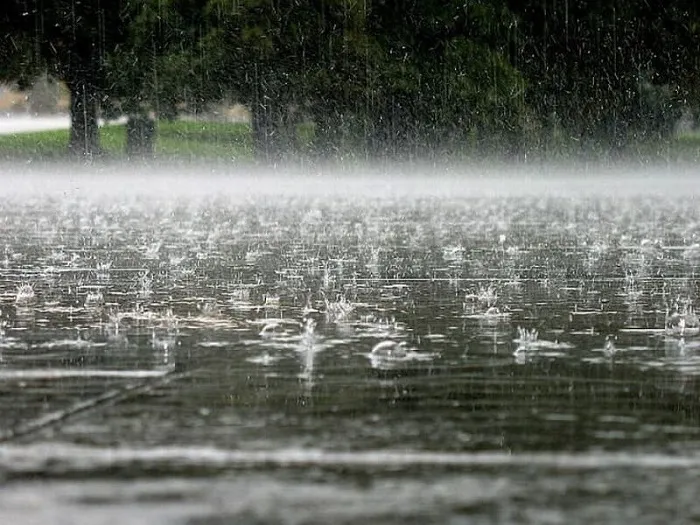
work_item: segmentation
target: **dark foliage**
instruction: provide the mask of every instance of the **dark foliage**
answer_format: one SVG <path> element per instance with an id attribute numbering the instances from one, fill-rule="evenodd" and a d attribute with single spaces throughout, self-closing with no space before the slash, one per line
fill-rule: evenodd
<path id="1" fill-rule="evenodd" d="M 303 149 L 310 155 L 360 155 L 401 157 L 487 153 L 518 157 L 530 151 L 555 151 L 576 144 L 584 151 L 613 152 L 636 142 L 668 138 L 681 112 L 697 112 L 700 95 L 700 8 L 690 0 L 472 0 L 466 1 L 356 0 L 7 0 L 0 16 L 1 77 L 25 85 L 43 70 L 68 84 L 72 99 L 73 129 L 70 148 L 87 155 L 98 151 L 96 120 L 100 108 L 103 113 L 172 118 L 183 112 L 201 112 L 213 103 L 240 102 L 250 107 L 255 140 L 261 156 L 274 160 L 287 151 Z M 313 130 L 309 139 L 300 142 L 298 129 L 303 122 Z"/>

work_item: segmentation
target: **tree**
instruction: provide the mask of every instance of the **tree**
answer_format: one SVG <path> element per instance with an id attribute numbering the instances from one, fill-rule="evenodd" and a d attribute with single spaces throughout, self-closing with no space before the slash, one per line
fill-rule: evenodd
<path id="1" fill-rule="evenodd" d="M 314 149 L 323 156 L 353 149 L 374 156 L 418 154 L 448 142 L 459 150 L 468 134 L 479 128 L 484 133 L 516 134 L 523 111 L 523 79 L 507 60 L 507 30 L 502 31 L 503 22 L 513 18 L 500 2 L 480 2 L 466 6 L 463 2 L 420 2 L 416 0 L 361 2 L 346 0 L 317 0 L 312 2 L 255 0 L 211 0 L 208 7 L 207 54 L 213 58 L 211 76 L 227 88 L 252 109 L 254 134 L 262 156 L 275 156 L 293 143 L 293 129 L 301 116 L 311 119 L 315 128 Z"/>
<path id="2" fill-rule="evenodd" d="M 358 59 L 356 42 L 361 39 L 362 14 L 357 7 L 358 3 L 344 0 L 318 0 L 307 2 L 284 0 L 273 2 L 266 0 L 211 0 L 207 9 L 209 33 L 205 39 L 210 77 L 222 96 L 234 97 L 251 108 L 254 140 L 260 157 L 275 160 L 286 150 L 294 146 L 296 126 L 303 117 L 312 116 L 316 125 L 317 146 L 323 150 L 328 144 L 328 140 L 318 140 L 331 132 L 330 120 L 336 121 L 341 110 L 336 103 L 349 86 L 358 84 L 349 70 L 348 58 Z"/>
<path id="3" fill-rule="evenodd" d="M 131 0 L 4 0 L 5 11 L 0 21 L 2 36 L 0 43 L 5 65 L 0 71 L 0 77 L 5 80 L 16 80 L 25 86 L 44 71 L 67 85 L 70 93 L 71 132 L 68 150 L 79 155 L 93 155 L 100 152 L 98 132 L 98 110 L 105 87 L 105 57 L 119 46 L 125 36 L 125 30 L 129 21 L 125 17 Z"/>
<path id="4" fill-rule="evenodd" d="M 106 75 L 109 98 L 109 110 L 114 113 L 139 116 L 148 113 L 153 113 L 159 118 L 172 119 L 184 108 L 191 111 L 201 110 L 206 101 L 217 97 L 218 93 L 211 95 L 206 92 L 213 87 L 208 83 L 207 58 L 203 46 L 202 38 L 205 32 L 204 19 L 206 0 L 146 0 L 129 4 L 127 17 L 130 22 L 125 29 L 124 39 L 120 46 L 106 56 Z"/>
<path id="5" fill-rule="evenodd" d="M 508 0 L 509 9 L 518 17 L 521 44 L 512 56 L 528 82 L 528 100 L 550 131 L 560 127 L 576 142 L 602 149 L 615 150 L 637 140 L 648 138 L 658 139 L 668 135 L 682 105 L 693 99 L 698 85 L 699 20 L 697 3 L 690 0 L 617 0 L 610 2 L 592 0 Z"/>
<path id="6" fill-rule="evenodd" d="M 368 13 L 369 38 L 378 42 L 384 51 L 375 67 L 375 77 L 372 81 L 372 150 L 392 155 L 463 153 L 473 146 L 479 149 L 490 147 L 509 152 L 519 149 L 515 139 L 523 125 L 527 111 L 523 95 L 525 87 L 523 77 L 509 61 L 508 50 L 513 14 L 499 1 L 484 0 L 475 2 L 402 0 L 397 2 L 375 2 Z"/>

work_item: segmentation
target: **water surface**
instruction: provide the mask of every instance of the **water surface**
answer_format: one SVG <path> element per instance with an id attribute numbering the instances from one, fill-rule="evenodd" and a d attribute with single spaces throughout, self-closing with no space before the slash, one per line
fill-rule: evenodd
<path id="1" fill-rule="evenodd" d="M 691 483 L 700 468 L 698 389 L 700 340 L 694 312 L 700 256 L 700 214 L 689 175 L 654 170 L 615 178 L 611 172 L 543 173 L 446 172 L 384 176 L 377 171 L 363 174 L 230 174 L 221 168 L 165 175 L 140 165 L 133 174 L 87 166 L 59 177 L 48 168 L 15 168 L 2 190 L 0 288 L 3 327 L 0 342 L 0 474 L 0 513 L 10 522 L 97 522 L 202 523 L 585 523 L 631 519 L 644 524 L 699 518 Z"/>

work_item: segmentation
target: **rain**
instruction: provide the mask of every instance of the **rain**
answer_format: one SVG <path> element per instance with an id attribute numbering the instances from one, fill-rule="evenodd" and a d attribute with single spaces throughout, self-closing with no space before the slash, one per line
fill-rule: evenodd
<path id="1" fill-rule="evenodd" d="M 700 349 L 697 89 L 700 13 L 693 3 L 482 0 L 458 2 L 155 0 L 142 1 L 10 0 L 0 19 L 0 502 L 2 523 L 411 523 L 561 523 L 690 521 L 697 518 Z"/>

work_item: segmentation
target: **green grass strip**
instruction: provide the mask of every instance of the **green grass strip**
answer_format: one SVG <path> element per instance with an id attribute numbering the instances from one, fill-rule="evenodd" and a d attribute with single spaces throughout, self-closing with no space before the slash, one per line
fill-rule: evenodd
<path id="1" fill-rule="evenodd" d="M 200 122 L 188 121 L 158 122 L 154 149 L 156 158 L 248 159 L 252 157 L 253 147 L 249 124 L 240 123 Z M 25 132 L 0 136 L 0 158 L 11 159 L 60 159 L 68 156 L 69 130 L 49 130 L 51 131 Z M 126 158 L 126 127 L 122 125 L 107 125 L 100 128 L 100 144 L 107 157 L 117 159 Z"/>

